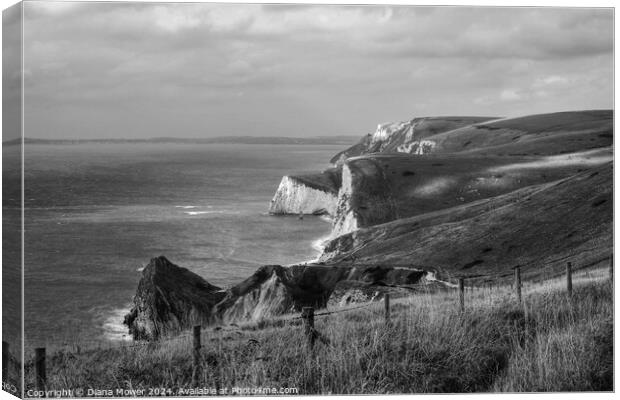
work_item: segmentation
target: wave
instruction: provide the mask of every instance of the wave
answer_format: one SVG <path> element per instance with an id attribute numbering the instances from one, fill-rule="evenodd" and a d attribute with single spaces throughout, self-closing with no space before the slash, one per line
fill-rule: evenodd
<path id="1" fill-rule="evenodd" d="M 333 219 L 330 215 L 324 214 L 320 216 L 320 219 L 329 223 L 333 223 Z"/>
<path id="2" fill-rule="evenodd" d="M 313 249 L 317 251 L 315 258 L 309 260 L 298 262 L 293 263 L 288 265 L 289 266 L 295 265 L 312 264 L 317 262 L 322 254 L 325 246 L 331 237 L 328 235 L 315 240 L 314 240 L 311 245 Z"/>
<path id="3" fill-rule="evenodd" d="M 222 211 L 188 211 L 184 213 L 186 214 L 191 215 L 212 214 L 221 214 L 224 212 Z"/>
<path id="4" fill-rule="evenodd" d="M 214 207 L 211 205 L 202 206 L 188 205 L 178 205 L 174 207 L 176 208 L 189 209 L 202 208 L 206 208 L 210 209 Z"/>
<path id="5" fill-rule="evenodd" d="M 312 248 L 319 252 L 319 255 L 323 252 L 326 245 L 330 238 L 330 234 L 326 236 L 322 237 L 313 241 L 312 244 Z"/>
<path id="6" fill-rule="evenodd" d="M 130 341 L 133 339 L 129 333 L 127 327 L 123 323 L 124 317 L 130 310 L 130 304 L 127 307 L 123 308 L 114 309 L 109 312 L 108 317 L 104 320 L 102 328 L 103 328 L 103 336 L 105 340 L 112 341 Z"/>
<path id="7" fill-rule="evenodd" d="M 331 231 L 329 235 L 324 236 L 312 241 L 311 246 L 317 252 L 315 258 L 305 261 L 295 263 L 289 265 L 310 264 L 318 262 L 320 258 L 324 251 L 325 247 L 331 238 Z M 328 215 L 321 215 L 320 219 L 327 222 L 332 223 L 332 218 Z"/>

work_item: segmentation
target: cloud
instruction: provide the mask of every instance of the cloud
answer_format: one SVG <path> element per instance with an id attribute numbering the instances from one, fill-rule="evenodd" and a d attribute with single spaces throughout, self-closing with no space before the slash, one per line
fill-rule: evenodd
<path id="1" fill-rule="evenodd" d="M 2 61 L 3 76 L 2 93 L 3 99 L 2 104 L 3 116 L 2 120 L 3 140 L 9 140 L 19 138 L 21 134 L 21 93 L 22 73 L 23 71 L 21 63 L 21 33 L 22 29 L 21 20 L 21 5 L 17 4 L 3 11 L 2 19 L 3 29 L 2 52 L 3 52 Z"/>
<path id="2" fill-rule="evenodd" d="M 613 11 L 605 9 L 344 6 L 181 3 L 86 3 L 28 2 L 25 11 L 25 67 L 31 72 L 26 81 L 26 104 L 31 119 L 32 136 L 63 135 L 116 135 L 120 132 L 141 136 L 237 133 L 222 116 L 239 120 L 238 130 L 248 134 L 285 135 L 363 133 L 372 129 L 378 121 L 399 120 L 422 115 L 452 114 L 505 115 L 509 113 L 545 111 L 551 108 L 595 108 L 612 106 L 612 77 Z"/>
<path id="3" fill-rule="evenodd" d="M 517 90 L 513 89 L 504 89 L 500 94 L 500 99 L 506 101 L 511 101 L 518 100 L 522 98 L 522 95 L 519 94 Z"/>
<path id="4" fill-rule="evenodd" d="M 565 77 L 557 75 L 551 75 L 543 77 L 537 78 L 534 82 L 532 86 L 536 88 L 542 88 L 550 86 L 564 86 L 569 84 L 570 80 Z"/>

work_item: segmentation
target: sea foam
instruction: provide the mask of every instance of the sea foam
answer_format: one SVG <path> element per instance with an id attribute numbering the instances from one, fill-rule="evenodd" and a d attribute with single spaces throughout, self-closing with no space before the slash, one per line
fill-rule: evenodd
<path id="1" fill-rule="evenodd" d="M 187 211 L 189 212 L 185 212 L 185 214 L 192 215 L 211 214 L 220 214 L 224 212 L 222 211 Z"/>
<path id="2" fill-rule="evenodd" d="M 123 324 L 124 317 L 130 310 L 130 305 L 126 306 L 128 307 L 115 309 L 111 310 L 108 316 L 104 321 L 102 327 L 104 340 L 112 341 L 131 341 L 132 338 L 128 331 L 128 327 Z"/>

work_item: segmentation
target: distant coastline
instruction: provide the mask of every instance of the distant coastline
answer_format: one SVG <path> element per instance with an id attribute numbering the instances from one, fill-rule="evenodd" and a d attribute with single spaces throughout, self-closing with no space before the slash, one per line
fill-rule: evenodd
<path id="1" fill-rule="evenodd" d="M 55 145 L 80 144 L 113 144 L 117 143 L 126 144 L 130 143 L 141 144 L 159 143 L 200 144 L 260 144 L 271 145 L 275 144 L 292 145 L 351 145 L 359 140 L 359 136 L 351 136 L 342 135 L 338 136 L 327 136 L 305 137 L 296 138 L 294 137 L 267 137 L 245 136 L 216 137 L 206 138 L 183 138 L 161 137 L 141 139 L 54 139 L 24 138 L 24 144 Z M 17 145 L 21 143 L 21 138 L 4 141 L 1 145 L 6 146 Z"/>

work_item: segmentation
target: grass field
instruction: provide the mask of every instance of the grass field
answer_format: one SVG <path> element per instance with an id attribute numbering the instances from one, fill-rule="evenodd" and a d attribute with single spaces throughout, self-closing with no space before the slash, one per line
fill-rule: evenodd
<path id="1" fill-rule="evenodd" d="M 573 295 L 569 302 L 562 277 L 535 284 L 524 282 L 524 305 L 519 305 L 509 286 L 466 291 L 466 311 L 459 312 L 456 291 L 429 292 L 392 300 L 390 325 L 385 323 L 382 303 L 372 303 L 366 307 L 315 318 L 315 327 L 329 343 L 316 342 L 313 350 L 309 349 L 299 320 L 286 321 L 279 324 L 258 323 L 204 330 L 202 337 L 202 369 L 196 386 L 210 388 L 295 388 L 299 394 L 465 392 L 608 391 L 613 390 L 613 289 L 605 270 L 588 270 L 575 275 Z M 112 390 L 120 389 L 161 388 L 173 390 L 192 387 L 192 343 L 189 335 L 157 343 L 119 348 L 93 348 L 77 352 L 76 347 L 48 349 L 47 372 L 49 389 L 85 388 Z M 33 359 L 26 363 L 26 390 L 34 388 Z"/>

